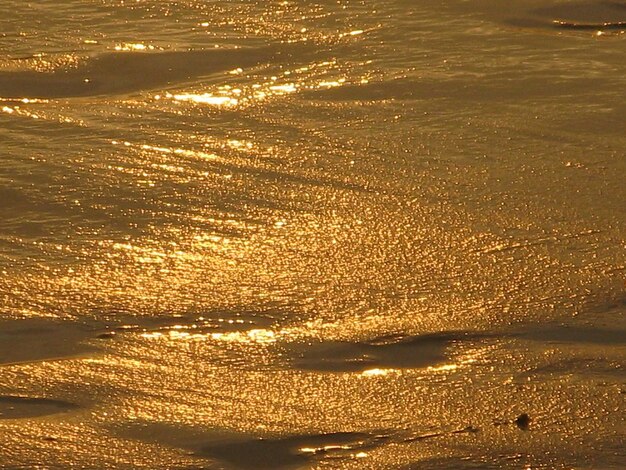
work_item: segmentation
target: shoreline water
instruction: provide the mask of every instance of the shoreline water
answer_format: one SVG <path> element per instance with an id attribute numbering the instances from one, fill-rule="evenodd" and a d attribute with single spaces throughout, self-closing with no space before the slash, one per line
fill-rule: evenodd
<path id="1" fill-rule="evenodd" d="M 0 467 L 5 468 L 433 468 L 619 468 L 623 465 L 626 304 L 626 140 L 624 132 L 626 60 L 623 1 L 528 1 L 444 2 L 436 8 L 424 1 L 269 2 L 103 2 L 0 2 L 10 14 L 0 19 L 0 283 Z"/>

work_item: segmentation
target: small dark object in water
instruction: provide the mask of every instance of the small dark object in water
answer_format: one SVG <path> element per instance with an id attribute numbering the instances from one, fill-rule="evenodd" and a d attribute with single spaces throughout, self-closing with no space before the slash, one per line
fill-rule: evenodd
<path id="1" fill-rule="evenodd" d="M 529 426 L 531 419 L 529 415 L 525 413 L 523 413 L 516 418 L 514 422 L 518 427 L 519 428 L 523 430 L 527 430 Z"/>

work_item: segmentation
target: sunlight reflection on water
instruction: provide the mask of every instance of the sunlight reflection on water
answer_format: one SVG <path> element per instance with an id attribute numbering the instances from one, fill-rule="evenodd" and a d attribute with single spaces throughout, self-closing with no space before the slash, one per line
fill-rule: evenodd
<path id="1" fill-rule="evenodd" d="M 191 468 L 208 465 L 250 467 L 328 466 L 345 468 L 616 467 L 624 455 L 620 445 L 626 249 L 624 221 L 623 94 L 626 76 L 619 2 L 521 0 L 447 3 L 373 1 L 305 2 L 198 2 L 11 2 L 0 0 L 10 14 L 0 17 L 0 314 L 0 372 L 2 380 L 0 438 L 12 451 L 0 457 L 0 466 Z M 514 423 L 523 413 L 533 418 L 526 432 Z"/>

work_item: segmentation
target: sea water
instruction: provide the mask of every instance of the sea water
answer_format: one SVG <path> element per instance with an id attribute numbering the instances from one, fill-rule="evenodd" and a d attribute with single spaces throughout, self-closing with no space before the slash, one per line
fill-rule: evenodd
<path id="1" fill-rule="evenodd" d="M 623 1 L 301 0 L 281 1 L 139 0 L 0 0 L 0 461 L 4 468 L 520 468 L 619 468 L 624 462 L 624 372 L 626 325 L 626 5 Z"/>

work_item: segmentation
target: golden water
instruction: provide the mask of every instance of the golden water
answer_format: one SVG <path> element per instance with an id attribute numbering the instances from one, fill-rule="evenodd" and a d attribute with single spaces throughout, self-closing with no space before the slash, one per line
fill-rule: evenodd
<path id="1" fill-rule="evenodd" d="M 624 461 L 624 383 L 626 288 L 626 43 L 623 1 L 369 1 L 87 1 L 0 1 L 0 424 L 0 468 L 47 468 L 620 468 Z M 532 418 L 528 427 L 514 423 L 523 412 Z"/>

